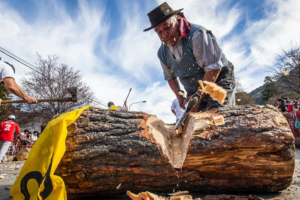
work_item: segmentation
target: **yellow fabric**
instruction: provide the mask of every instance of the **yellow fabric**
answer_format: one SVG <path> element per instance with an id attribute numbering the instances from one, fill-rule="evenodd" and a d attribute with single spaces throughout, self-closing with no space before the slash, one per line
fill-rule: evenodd
<path id="1" fill-rule="evenodd" d="M 111 110 L 117 110 L 117 106 L 112 106 L 107 109 Z"/>
<path id="2" fill-rule="evenodd" d="M 67 200 L 65 185 L 61 177 L 54 175 L 54 173 L 66 150 L 65 143 L 67 135 L 67 126 L 74 122 L 80 115 L 84 111 L 91 106 L 87 106 L 61 115 L 49 122 L 47 126 L 31 150 L 29 156 L 11 190 L 10 193 L 14 200 L 31 200 L 35 199 L 46 200 Z"/>

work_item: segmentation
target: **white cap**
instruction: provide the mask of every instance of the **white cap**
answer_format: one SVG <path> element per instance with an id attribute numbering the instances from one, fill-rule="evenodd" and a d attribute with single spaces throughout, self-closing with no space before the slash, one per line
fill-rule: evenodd
<path id="1" fill-rule="evenodd" d="M 15 115 L 10 115 L 9 114 L 8 119 L 15 119 L 16 118 Z"/>

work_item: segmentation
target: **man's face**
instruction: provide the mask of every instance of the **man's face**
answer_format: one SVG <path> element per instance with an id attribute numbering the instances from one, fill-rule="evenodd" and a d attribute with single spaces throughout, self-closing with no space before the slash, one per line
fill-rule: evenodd
<path id="1" fill-rule="evenodd" d="M 280 107 L 281 103 L 282 105 L 281 101 L 277 101 L 277 103 Z"/>
<path id="2" fill-rule="evenodd" d="M 175 46 L 178 41 L 180 36 L 179 31 L 179 27 L 177 20 L 175 16 L 173 16 L 163 22 L 155 27 L 154 29 L 158 35 L 161 41 L 170 46 Z"/>
<path id="3" fill-rule="evenodd" d="M 37 132 L 35 132 L 34 134 L 36 137 L 37 133 Z"/>

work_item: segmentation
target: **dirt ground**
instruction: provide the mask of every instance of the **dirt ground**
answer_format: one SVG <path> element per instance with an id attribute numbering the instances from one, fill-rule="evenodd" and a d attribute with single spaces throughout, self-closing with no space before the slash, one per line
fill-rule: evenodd
<path id="1" fill-rule="evenodd" d="M 0 164 L 0 177 L 5 177 L 1 179 L 0 180 L 0 200 L 9 200 L 13 199 L 10 196 L 9 192 L 14 182 L 18 176 L 21 169 L 24 164 L 24 162 L 6 162 L 8 163 Z M 258 194 L 252 194 L 264 199 L 271 200 L 300 200 L 300 173 L 296 173 L 298 171 L 300 172 L 300 150 L 296 150 L 296 164 L 295 171 L 292 184 L 285 190 L 278 193 Z M 105 198 L 105 200 L 131 200 L 125 195 L 113 198 Z M 202 198 L 207 195 L 214 195 L 212 194 L 208 194 L 192 193 L 193 198 Z M 247 196 L 251 194 L 233 194 L 236 195 L 240 195 Z M 100 200 L 104 198 L 96 198 Z"/>

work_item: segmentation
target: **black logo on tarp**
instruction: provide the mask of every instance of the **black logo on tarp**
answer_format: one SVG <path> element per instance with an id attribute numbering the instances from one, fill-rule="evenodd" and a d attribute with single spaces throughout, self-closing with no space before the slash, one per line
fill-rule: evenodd
<path id="1" fill-rule="evenodd" d="M 50 175 L 52 164 L 53 154 L 51 160 L 51 161 L 47 171 L 44 177 L 42 175 L 39 171 L 33 171 L 26 174 L 21 181 L 21 192 L 25 197 L 25 199 L 23 200 L 30 200 L 30 195 L 28 191 L 27 185 L 28 181 L 32 179 L 36 180 L 39 186 L 40 186 L 44 179 L 44 190 L 40 192 L 40 196 L 42 197 L 42 200 L 46 199 L 51 193 L 53 190 L 52 179 L 51 181 Z M 40 200 L 38 197 L 36 198 L 39 200 Z"/>

